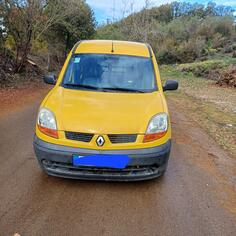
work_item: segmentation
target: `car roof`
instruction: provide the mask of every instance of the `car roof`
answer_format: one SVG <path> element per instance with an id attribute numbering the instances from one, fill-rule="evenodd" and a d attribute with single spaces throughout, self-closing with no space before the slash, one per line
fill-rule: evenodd
<path id="1" fill-rule="evenodd" d="M 85 40 L 77 43 L 72 51 L 76 54 L 86 53 L 103 54 L 128 55 L 133 56 L 150 57 L 151 53 L 151 50 L 149 45 L 142 43 L 126 41 L 106 40 Z"/>

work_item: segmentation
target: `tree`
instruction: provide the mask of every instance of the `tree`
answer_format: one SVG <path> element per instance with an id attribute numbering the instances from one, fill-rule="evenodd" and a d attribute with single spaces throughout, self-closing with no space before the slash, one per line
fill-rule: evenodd
<path id="1" fill-rule="evenodd" d="M 94 28 L 93 20 L 90 21 L 91 25 L 89 29 L 85 27 L 84 19 L 89 19 L 84 15 L 80 14 L 80 11 L 85 13 L 84 8 L 88 7 L 86 14 L 88 14 L 90 8 L 88 6 L 84 1 L 80 1 L 72 0 L 68 1 L 52 0 L 1 0 L 0 5 L 0 17 L 2 17 L 2 23 L 7 35 L 9 35 L 13 38 L 15 45 L 14 44 L 15 60 L 15 72 L 19 72 L 24 66 L 31 49 L 33 39 L 34 40 L 38 40 L 46 35 L 51 28 L 61 24 L 60 33 L 64 35 L 64 27 L 73 31 L 74 25 L 81 27 L 79 31 L 84 35 L 87 30 L 89 34 Z M 80 21 L 78 24 L 78 18 L 76 14 L 79 14 Z M 67 25 L 69 21 L 73 21 L 73 24 Z M 71 35 L 72 34 L 67 34 L 69 38 Z M 70 39 L 67 41 L 70 42 Z"/>
<path id="2" fill-rule="evenodd" d="M 48 42 L 50 54 L 49 59 L 50 61 L 50 55 L 52 56 L 56 55 L 64 60 L 65 57 L 68 52 L 77 41 L 90 38 L 94 36 L 95 32 L 95 21 L 93 13 L 89 6 L 84 1 L 80 0 L 73 0 L 69 1 L 63 0 L 60 1 L 56 0 L 49 0 L 48 2 L 47 11 L 51 12 L 50 11 L 52 7 L 53 9 L 56 1 L 62 12 L 68 11 L 68 14 L 50 26 L 47 32 L 44 36 L 45 40 Z M 49 65 L 50 68 L 50 62 Z"/>
<path id="3" fill-rule="evenodd" d="M 110 24 L 100 28 L 97 32 L 99 38 L 119 39 L 146 42 L 150 43 L 156 53 L 158 61 L 162 63 L 176 63 L 191 62 L 199 58 L 205 58 L 213 53 L 219 52 L 223 50 L 228 52 L 233 50 L 236 36 L 235 26 L 234 24 L 230 7 L 218 6 L 214 4 L 210 3 L 206 6 L 196 3 L 175 2 L 158 7 L 150 8 L 149 5 L 149 1 L 146 1 L 146 7 L 139 12 L 135 13 L 132 10 L 129 16 L 113 24 Z"/>

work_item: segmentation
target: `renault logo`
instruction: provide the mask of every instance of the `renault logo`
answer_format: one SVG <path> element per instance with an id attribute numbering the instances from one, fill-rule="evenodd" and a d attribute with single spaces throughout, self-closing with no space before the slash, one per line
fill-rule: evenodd
<path id="1" fill-rule="evenodd" d="M 99 146 L 103 146 L 105 142 L 104 138 L 102 136 L 98 136 L 98 137 L 96 141 L 97 145 Z"/>

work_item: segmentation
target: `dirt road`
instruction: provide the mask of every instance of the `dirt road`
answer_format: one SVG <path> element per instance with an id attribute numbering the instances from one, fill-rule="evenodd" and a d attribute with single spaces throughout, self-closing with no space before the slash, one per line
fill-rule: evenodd
<path id="1" fill-rule="evenodd" d="M 39 168 L 33 153 L 32 142 L 36 113 L 39 102 L 37 101 L 0 118 L 0 236 L 12 235 L 16 232 L 23 236 L 42 235 L 46 236 L 55 235 L 154 235 L 236 235 L 236 161 L 228 157 L 226 153 L 219 148 L 216 143 L 193 122 L 180 112 L 176 112 L 175 105 L 170 103 L 173 127 L 173 146 L 168 170 L 165 177 L 152 181 L 133 183 L 115 183 L 76 181 L 50 177 L 43 174 Z"/>

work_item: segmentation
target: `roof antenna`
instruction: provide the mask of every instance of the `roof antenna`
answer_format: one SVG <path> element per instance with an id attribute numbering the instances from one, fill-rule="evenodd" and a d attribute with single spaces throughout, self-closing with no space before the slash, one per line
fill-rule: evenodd
<path id="1" fill-rule="evenodd" d="M 111 52 L 114 53 L 114 45 L 112 40 L 112 48 Z"/>

